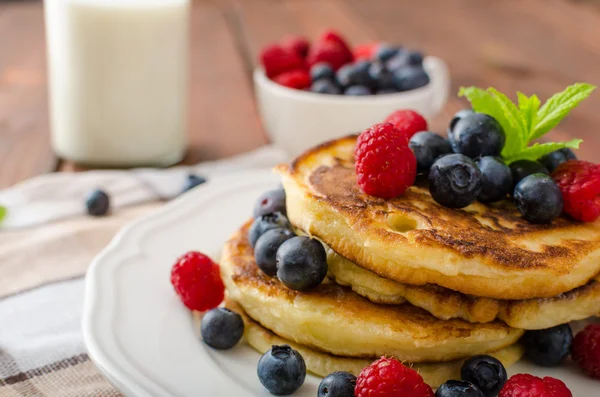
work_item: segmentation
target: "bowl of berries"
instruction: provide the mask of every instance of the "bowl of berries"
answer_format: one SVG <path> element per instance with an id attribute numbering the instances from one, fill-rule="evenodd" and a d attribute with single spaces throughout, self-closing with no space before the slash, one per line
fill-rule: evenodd
<path id="1" fill-rule="evenodd" d="M 449 93 L 450 81 L 448 69 L 444 61 L 434 56 L 424 56 L 421 52 L 395 45 L 383 43 L 374 43 L 352 47 L 338 32 L 326 31 L 312 43 L 301 37 L 290 37 L 264 48 L 260 56 L 260 66 L 254 70 L 255 92 L 260 113 L 271 142 L 282 148 L 292 157 L 325 140 L 334 139 L 366 128 L 398 109 L 412 109 L 427 118 L 435 116 L 445 105 Z"/>

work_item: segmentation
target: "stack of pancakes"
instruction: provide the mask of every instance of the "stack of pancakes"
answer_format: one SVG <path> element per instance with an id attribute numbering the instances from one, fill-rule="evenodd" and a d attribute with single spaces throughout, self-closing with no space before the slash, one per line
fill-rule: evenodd
<path id="1" fill-rule="evenodd" d="M 273 344 L 290 344 L 304 356 L 309 371 L 323 376 L 340 369 L 356 373 L 381 355 L 395 357 L 419 370 L 426 382 L 435 387 L 448 379 L 457 378 L 464 359 L 480 354 L 491 354 L 508 366 L 521 358 L 523 350 L 518 342 L 525 330 L 542 329 L 592 316 L 600 312 L 600 223 L 579 223 L 563 217 L 548 225 L 534 225 L 524 220 L 510 201 L 486 205 L 477 202 L 461 210 L 445 208 L 433 201 L 426 188 L 415 185 L 399 198 L 385 200 L 367 195 L 358 187 L 354 170 L 353 153 L 356 137 L 352 136 L 324 144 L 305 153 L 290 164 L 277 166 L 286 192 L 287 215 L 297 232 L 321 240 L 328 254 L 329 275 L 327 281 L 310 292 L 293 291 L 258 269 L 247 236 L 251 221 L 244 225 L 225 245 L 221 264 L 231 306 L 245 315 L 247 342 L 263 353 Z"/>

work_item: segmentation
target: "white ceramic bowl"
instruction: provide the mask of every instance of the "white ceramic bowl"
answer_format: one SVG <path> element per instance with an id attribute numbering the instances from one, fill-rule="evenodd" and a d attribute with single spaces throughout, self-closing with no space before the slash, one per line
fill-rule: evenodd
<path id="1" fill-rule="evenodd" d="M 429 56 L 424 59 L 424 67 L 430 77 L 430 84 L 415 90 L 392 94 L 365 96 L 348 96 L 319 94 L 306 91 L 291 89 L 280 85 L 267 78 L 262 69 L 258 67 L 254 72 L 255 91 L 262 120 L 272 143 L 284 149 L 289 156 L 296 156 L 307 149 L 325 141 L 358 132 L 376 123 L 381 122 L 392 112 L 399 109 L 413 109 L 428 119 L 438 114 L 447 101 L 450 85 L 449 71 L 444 61 L 437 57 Z"/>

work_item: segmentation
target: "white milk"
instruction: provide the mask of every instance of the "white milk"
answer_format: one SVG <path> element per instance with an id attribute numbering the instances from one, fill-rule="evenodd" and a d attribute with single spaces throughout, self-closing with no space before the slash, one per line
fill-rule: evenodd
<path id="1" fill-rule="evenodd" d="M 45 0 L 45 5 L 49 76 L 51 133 L 53 146 L 59 156 L 83 164 L 106 166 L 166 166 L 177 162 L 183 157 L 187 142 L 188 56 L 189 0 Z"/>

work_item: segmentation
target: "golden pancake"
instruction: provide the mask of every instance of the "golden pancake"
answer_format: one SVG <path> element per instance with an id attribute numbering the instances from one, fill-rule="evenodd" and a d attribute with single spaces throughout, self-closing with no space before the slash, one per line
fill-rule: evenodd
<path id="1" fill-rule="evenodd" d="M 239 303 L 251 318 L 281 337 L 317 350 L 341 356 L 370 358 L 385 355 L 391 355 L 403 361 L 418 362 L 449 361 L 497 350 L 514 344 L 522 335 L 524 331 L 509 327 L 501 322 L 474 324 L 459 319 L 439 320 L 429 313 L 408 303 L 391 306 L 375 304 L 348 289 L 336 284 L 323 284 L 308 292 L 291 291 L 275 278 L 269 277 L 259 270 L 254 260 L 253 250 L 248 241 L 247 235 L 250 221 L 238 230 L 224 246 L 221 262 L 222 275 L 230 297 Z"/>
<path id="2" fill-rule="evenodd" d="M 513 328 L 520 328 L 528 330 L 543 329 L 578 320 L 582 320 L 596 315 L 600 307 L 600 274 L 583 286 L 551 298 L 541 298 L 522 300 L 498 300 L 467 295 L 435 285 L 414 286 L 400 283 L 380 277 L 374 273 L 360 267 L 337 254 L 331 248 L 324 244 L 327 253 L 329 269 L 329 277 L 335 280 L 338 284 L 351 287 L 355 292 L 376 303 L 385 304 L 398 304 L 407 302 L 424 309 L 440 319 L 460 318 L 470 322 L 483 323 L 500 319 Z"/>
<path id="3" fill-rule="evenodd" d="M 275 169 L 282 177 L 285 190 L 288 217 L 294 226 L 322 240 L 340 255 L 384 278 L 407 284 L 418 285 L 433 284 L 474 296 L 514 300 L 552 297 L 584 285 L 600 272 L 600 222 L 582 224 L 562 216 L 549 225 L 531 224 L 522 218 L 512 203 L 508 201 L 487 205 L 477 202 L 461 210 L 443 207 L 434 201 L 425 187 L 411 186 L 402 196 L 388 200 L 367 195 L 357 186 L 353 158 L 356 136 L 351 136 L 326 143 L 306 152 L 290 164 L 282 164 Z"/>
<path id="4" fill-rule="evenodd" d="M 333 372 L 340 371 L 348 371 L 358 376 L 361 370 L 377 358 L 367 359 L 363 358 L 343 357 L 325 353 L 280 337 L 265 328 L 248 317 L 239 304 L 231 300 L 227 300 L 226 307 L 242 315 L 245 325 L 244 338 L 249 345 L 262 354 L 269 350 L 273 345 L 287 344 L 299 352 L 304 358 L 308 371 L 318 376 L 324 377 Z M 449 379 L 459 379 L 462 366 L 464 359 L 440 363 L 416 364 L 405 363 L 420 373 L 426 383 L 435 388 Z M 506 368 L 517 362 L 525 354 L 521 344 L 515 344 L 489 354 L 500 360 Z M 196 329 L 199 329 L 200 313 L 194 313 L 196 325 Z"/>

